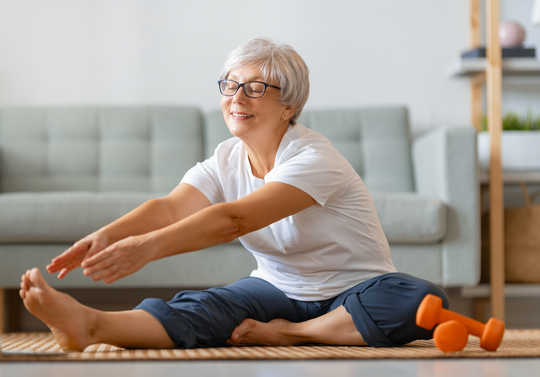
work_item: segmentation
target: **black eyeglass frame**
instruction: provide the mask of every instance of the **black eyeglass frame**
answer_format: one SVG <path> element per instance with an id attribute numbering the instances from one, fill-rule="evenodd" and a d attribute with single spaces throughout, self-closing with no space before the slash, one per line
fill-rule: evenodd
<path id="1" fill-rule="evenodd" d="M 281 87 L 275 86 L 264 82 L 256 81 L 251 81 L 243 83 L 240 83 L 234 80 L 228 79 L 220 79 L 222 80 L 218 80 L 218 84 L 220 92 L 223 96 L 227 96 L 231 97 L 237 94 L 238 90 L 242 87 L 246 96 L 252 98 L 259 98 L 263 97 L 266 91 L 267 87 L 275 88 L 276 89 L 281 90 Z M 261 95 L 257 97 L 254 97 L 247 94 L 244 87 L 246 84 L 250 84 L 251 83 L 259 83 L 264 85 L 264 89 Z M 237 84 L 238 84 L 236 91 L 232 94 L 225 94 L 222 92 L 221 85 L 222 82 L 227 82 L 229 81 L 233 82 Z"/>

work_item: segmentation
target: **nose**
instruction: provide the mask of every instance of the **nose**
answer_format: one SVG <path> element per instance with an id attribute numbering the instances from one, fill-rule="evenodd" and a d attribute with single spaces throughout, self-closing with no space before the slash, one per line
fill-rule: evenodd
<path id="1" fill-rule="evenodd" d="M 245 93 L 244 91 L 244 87 L 245 86 L 241 85 L 233 97 L 233 102 L 244 101 L 248 98 Z"/>

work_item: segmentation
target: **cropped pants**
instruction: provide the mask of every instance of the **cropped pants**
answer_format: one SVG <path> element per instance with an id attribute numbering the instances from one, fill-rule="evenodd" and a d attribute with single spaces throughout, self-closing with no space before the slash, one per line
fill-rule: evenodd
<path id="1" fill-rule="evenodd" d="M 341 306 L 350 314 L 357 329 L 367 344 L 374 347 L 390 347 L 405 344 L 418 339 L 431 339 L 433 331 L 420 328 L 415 323 L 416 311 L 423 298 L 429 293 L 442 297 L 445 309 L 449 306 L 448 299 L 444 292 L 431 282 L 402 273 L 389 273 L 365 281 L 333 298 L 322 301 L 306 302 L 291 299 L 270 283 L 258 278 L 248 277 L 227 286 L 200 291 L 184 291 L 179 293 L 169 302 L 154 298 L 147 299 L 135 308 L 143 310 L 153 315 L 163 326 L 177 348 L 188 348 L 224 346 L 226 340 L 237 326 L 246 318 L 251 318 L 261 322 L 268 322 L 278 317 L 293 322 L 302 322 L 321 316 Z"/>

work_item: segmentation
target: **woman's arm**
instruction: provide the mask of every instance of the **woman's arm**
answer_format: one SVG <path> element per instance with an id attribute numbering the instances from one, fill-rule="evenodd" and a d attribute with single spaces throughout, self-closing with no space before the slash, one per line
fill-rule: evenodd
<path id="1" fill-rule="evenodd" d="M 162 198 L 154 199 L 148 201 L 117 220 L 107 225 L 77 242 L 63 253 L 52 260 L 51 264 L 47 266 L 48 272 L 53 273 L 60 271 L 58 277 L 63 278 L 72 270 L 80 266 L 83 260 L 89 258 L 107 247 L 127 237 L 145 234 L 171 225 L 211 205 L 205 195 L 191 185 L 185 184 L 180 184 L 168 195 Z"/>
<path id="2" fill-rule="evenodd" d="M 301 211 L 315 204 L 315 200 L 303 191 L 293 186 L 277 182 L 271 182 L 252 193 L 236 201 L 207 207 L 180 221 L 149 233 L 138 236 L 126 238 L 109 246 L 82 263 L 85 275 L 92 275 L 92 279 L 97 281 L 103 279 L 107 284 L 135 272 L 151 261 L 174 255 L 202 249 L 215 245 L 231 241 L 243 235 L 265 227 L 277 221 Z"/>

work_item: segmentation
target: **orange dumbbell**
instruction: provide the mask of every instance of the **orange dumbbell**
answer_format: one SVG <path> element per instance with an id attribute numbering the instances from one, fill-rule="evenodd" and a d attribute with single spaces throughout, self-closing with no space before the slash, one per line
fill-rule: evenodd
<path id="1" fill-rule="evenodd" d="M 480 346 L 487 351 L 496 351 L 501 344 L 505 329 L 505 323 L 492 317 L 485 325 L 480 322 L 443 308 L 441 298 L 428 293 L 421 303 L 417 311 L 416 322 L 419 327 L 430 330 L 439 324 L 434 333 L 434 341 L 438 348 L 445 352 L 453 352 L 458 351 L 464 348 L 468 339 L 468 333 L 477 336 L 481 339 Z"/>

